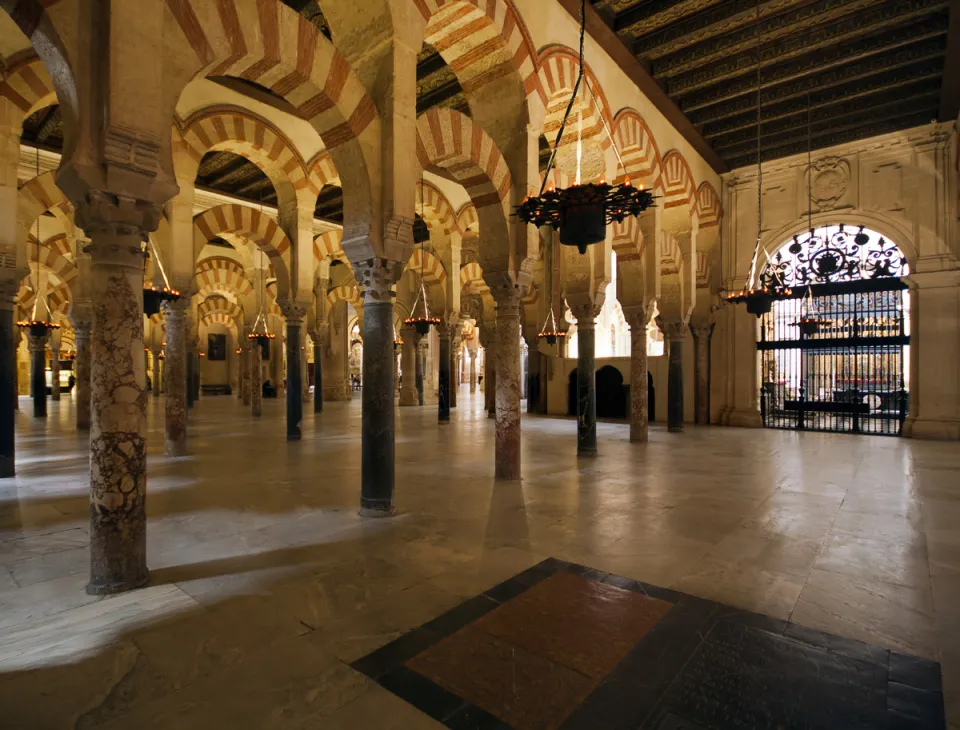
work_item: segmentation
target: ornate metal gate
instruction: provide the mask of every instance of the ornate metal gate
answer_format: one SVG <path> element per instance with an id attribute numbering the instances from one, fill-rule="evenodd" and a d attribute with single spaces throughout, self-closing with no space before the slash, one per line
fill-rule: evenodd
<path id="1" fill-rule="evenodd" d="M 906 273 L 906 264 L 898 248 L 870 231 L 849 232 L 839 225 L 818 230 L 804 241 L 795 239 L 780 250 L 763 273 L 765 280 L 793 288 L 792 297 L 775 302 L 772 311 L 761 318 L 758 346 L 761 374 L 761 412 L 765 426 L 791 429 L 899 435 L 907 413 L 909 325 L 909 295 L 900 276 Z"/>

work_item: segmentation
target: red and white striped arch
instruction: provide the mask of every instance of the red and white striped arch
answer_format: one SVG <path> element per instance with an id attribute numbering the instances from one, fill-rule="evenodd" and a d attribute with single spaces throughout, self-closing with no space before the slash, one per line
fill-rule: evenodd
<path id="1" fill-rule="evenodd" d="M 41 174 L 24 183 L 18 193 L 18 223 L 27 230 L 36 219 L 46 211 L 55 209 L 64 214 L 71 214 L 72 206 L 66 197 L 55 184 L 54 171 L 49 171 Z"/>
<path id="2" fill-rule="evenodd" d="M 440 53 L 457 76 L 464 91 L 468 94 L 494 80 L 516 72 L 524 97 L 536 93 L 544 104 L 546 100 L 538 77 L 536 55 L 530 35 L 511 0 L 463 0 L 459 2 L 444 0 L 412 0 L 427 23 L 425 41 Z"/>
<path id="3" fill-rule="evenodd" d="M 465 203 L 457 214 L 457 224 L 459 229 L 465 233 L 469 231 L 475 234 L 479 234 L 479 220 L 477 214 L 476 207 L 471 203 Z"/>
<path id="4" fill-rule="evenodd" d="M 341 186 L 341 181 L 332 157 L 327 151 L 321 151 L 314 156 L 307 164 L 308 175 L 314 187 L 319 191 L 326 185 L 330 185 Z"/>
<path id="5" fill-rule="evenodd" d="M 289 261 L 291 242 L 273 219 L 253 207 L 237 204 L 226 204 L 206 210 L 194 218 L 194 252 L 196 257 L 211 239 L 223 233 L 231 233 L 251 241 L 269 256 L 276 276 L 281 283 L 281 290 L 285 293 L 289 284 Z"/>
<path id="6" fill-rule="evenodd" d="M 66 241 L 66 236 L 60 235 L 41 243 L 39 250 L 39 263 L 53 273 L 64 283 L 69 284 L 78 274 L 75 264 L 63 254 L 61 248 L 57 245 L 59 241 Z M 29 239 L 28 258 L 29 263 L 35 265 L 38 261 L 38 251 L 35 245 L 36 239 L 31 236 Z"/>
<path id="7" fill-rule="evenodd" d="M 643 237 L 639 221 L 636 217 L 630 216 L 621 223 L 613 223 L 613 234 L 612 247 L 617 256 L 617 263 L 640 259 L 643 248 Z"/>
<path id="8" fill-rule="evenodd" d="M 221 324 L 232 330 L 238 338 L 242 327 L 242 320 L 239 321 L 229 316 L 227 313 L 219 311 L 212 311 L 204 314 L 199 320 L 201 324 L 210 325 Z"/>
<path id="9" fill-rule="evenodd" d="M 694 204 L 696 194 L 696 189 L 693 177 L 688 164 L 678 150 L 670 150 L 663 159 L 663 176 L 664 198 L 663 206 L 664 210 L 685 206 L 689 208 L 691 216 L 696 211 Z"/>
<path id="10" fill-rule="evenodd" d="M 683 262 L 683 257 L 676 239 L 673 235 L 666 234 L 662 237 L 661 248 L 661 276 L 676 275 L 680 272 Z"/>
<path id="11" fill-rule="evenodd" d="M 429 182 L 417 183 L 416 190 L 416 209 L 418 214 L 423 210 L 425 222 L 431 229 L 437 226 L 445 233 L 459 230 L 457 223 L 457 217 L 451 205 L 445 195 Z"/>
<path id="12" fill-rule="evenodd" d="M 564 114 L 569 103 L 579 69 L 579 54 L 566 46 L 552 45 L 542 49 L 539 58 L 540 69 L 539 74 L 547 97 L 544 133 L 549 144 L 553 147 Z M 585 100 L 582 135 L 583 139 L 594 139 L 604 150 L 610 146 L 610 140 L 602 126 L 601 115 L 612 130 L 613 116 L 603 90 L 588 64 L 585 68 L 585 74 L 596 97 L 597 104 L 586 88 L 581 89 L 580 98 Z M 568 124 L 561 146 L 576 143 L 576 127 Z"/>
<path id="13" fill-rule="evenodd" d="M 230 259 L 219 257 L 213 257 L 202 260 L 197 266 L 195 277 L 198 291 L 202 296 L 217 292 L 228 291 L 242 297 L 253 294 L 253 287 L 240 264 Z"/>
<path id="14" fill-rule="evenodd" d="M 478 262 L 472 262 L 462 266 L 460 272 L 460 282 L 461 290 L 469 289 L 470 291 L 482 294 L 483 293 L 489 292 L 489 288 L 483 278 L 483 272 Z"/>
<path id="15" fill-rule="evenodd" d="M 626 173 L 635 184 L 643 183 L 646 188 L 652 190 L 660 184 L 662 173 L 662 164 L 659 150 L 652 133 L 641 116 L 635 110 L 627 108 L 618 112 L 614 120 L 612 131 L 623 160 Z"/>
<path id="16" fill-rule="evenodd" d="M 696 284 L 697 288 L 709 288 L 711 283 L 710 281 L 711 275 L 709 260 L 707 254 L 698 250 L 696 253 Z"/>
<path id="17" fill-rule="evenodd" d="M 314 237 L 314 256 L 317 261 L 321 261 L 328 256 L 334 259 L 345 257 L 341 244 L 342 236 L 342 230 L 331 230 Z"/>
<path id="18" fill-rule="evenodd" d="M 419 276 L 422 272 L 424 282 L 431 284 L 437 284 L 441 286 L 445 284 L 446 276 L 446 272 L 440 260 L 430 252 L 419 249 L 415 249 L 413 254 L 408 261 L 406 269 L 415 273 Z"/>
<path id="19" fill-rule="evenodd" d="M 48 279 L 44 298 L 51 314 L 69 315 L 72 303 L 72 296 L 70 286 L 63 282 L 54 282 Z M 19 308 L 18 319 L 28 319 L 32 317 L 35 294 L 33 288 L 28 288 L 25 280 L 18 291 L 16 301 Z"/>
<path id="20" fill-rule="evenodd" d="M 345 301 L 357 306 L 362 304 L 358 286 L 351 284 L 339 286 L 331 289 L 327 296 L 327 304 L 330 309 L 339 301 Z"/>
<path id="21" fill-rule="evenodd" d="M 722 206 L 719 196 L 713 186 L 707 180 L 700 185 L 697 191 L 697 209 L 699 220 L 699 228 L 701 229 L 712 226 L 717 226 L 720 222 L 722 218 Z"/>
<path id="22" fill-rule="evenodd" d="M 205 320 L 210 314 L 219 313 L 232 320 L 236 323 L 242 323 L 244 318 L 243 308 L 239 305 L 224 297 L 219 295 L 215 295 L 207 297 L 199 303 L 197 311 L 198 320 Z"/>
<path id="23" fill-rule="evenodd" d="M 315 200 L 319 190 L 307 173 L 306 165 L 288 138 L 266 120 L 238 110 L 218 108 L 205 110 L 185 120 L 181 138 L 174 146 L 183 153 L 184 170 L 178 170 L 178 174 L 190 179 L 195 178 L 203 156 L 210 151 L 219 150 L 231 152 L 249 159 L 267 174 L 280 196 L 286 196 L 288 186 L 297 195 L 312 195 Z"/>
<path id="24" fill-rule="evenodd" d="M 418 130 L 417 149 L 418 159 L 423 167 L 435 166 L 441 168 L 457 182 L 464 186 L 471 200 L 478 211 L 488 206 L 498 205 L 507 215 L 511 177 L 505 160 L 494 142 L 479 125 L 474 124 L 470 118 L 453 110 L 434 107 L 420 116 L 417 123 Z"/>
<path id="25" fill-rule="evenodd" d="M 56 93 L 49 73 L 42 60 L 33 55 L 24 59 L 9 69 L 0 86 L 0 96 L 4 97 L 22 112 L 21 120 L 38 110 L 57 103 Z"/>

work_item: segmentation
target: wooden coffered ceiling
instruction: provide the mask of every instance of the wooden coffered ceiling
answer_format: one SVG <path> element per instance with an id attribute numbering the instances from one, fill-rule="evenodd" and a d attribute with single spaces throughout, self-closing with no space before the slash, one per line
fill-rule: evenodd
<path id="1" fill-rule="evenodd" d="M 647 73 L 729 169 L 756 163 L 757 137 L 757 32 L 760 36 L 761 142 L 763 160 L 774 159 L 807 150 L 807 112 L 813 150 L 939 120 L 956 119 L 960 98 L 952 79 L 943 79 L 948 51 L 955 70 L 960 62 L 956 28 L 960 5 L 956 0 L 588 0 L 607 28 L 587 27 L 596 38 L 611 29 L 640 67 L 624 70 Z M 560 1 L 571 13 L 580 2 Z"/>

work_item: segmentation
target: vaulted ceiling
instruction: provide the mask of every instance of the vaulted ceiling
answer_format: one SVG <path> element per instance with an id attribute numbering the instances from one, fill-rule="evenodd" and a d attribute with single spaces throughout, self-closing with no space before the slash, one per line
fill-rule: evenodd
<path id="1" fill-rule="evenodd" d="M 806 151 L 808 143 L 808 109 L 811 147 L 816 149 L 927 123 L 932 120 L 956 118 L 958 100 L 946 100 L 948 109 L 941 113 L 944 66 L 947 53 L 950 0 L 589 0 L 602 19 L 679 108 L 730 169 L 757 162 L 757 36 L 759 31 L 760 132 L 764 160 Z M 952 39 L 951 53 L 956 55 L 958 39 Z"/>

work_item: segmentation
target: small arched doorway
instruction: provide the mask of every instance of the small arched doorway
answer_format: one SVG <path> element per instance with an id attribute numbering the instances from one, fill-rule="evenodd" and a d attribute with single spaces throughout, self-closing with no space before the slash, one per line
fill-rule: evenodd
<path id="1" fill-rule="evenodd" d="M 624 378 L 618 369 L 610 365 L 605 365 L 596 371 L 596 392 L 597 418 L 606 418 L 621 419 L 626 418 L 627 413 L 625 388 L 623 384 Z"/>
<path id="2" fill-rule="evenodd" d="M 785 242 L 762 271 L 761 281 L 768 286 L 785 286 L 793 291 L 789 297 L 774 301 L 771 311 L 761 317 L 757 347 L 761 375 L 760 401 L 764 426 L 787 429 L 900 435 L 907 412 L 909 381 L 909 293 L 901 277 L 909 273 L 905 256 L 895 244 L 865 227 L 836 224 L 815 229 Z"/>

